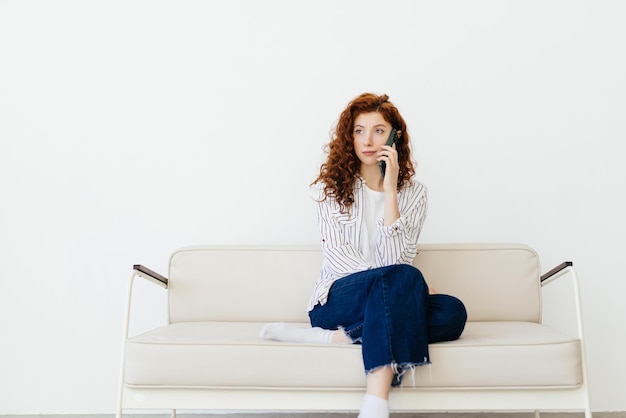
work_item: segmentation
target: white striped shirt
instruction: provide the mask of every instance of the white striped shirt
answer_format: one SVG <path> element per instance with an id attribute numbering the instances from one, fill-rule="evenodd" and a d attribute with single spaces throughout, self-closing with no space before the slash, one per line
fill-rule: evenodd
<path id="1" fill-rule="evenodd" d="M 349 213 L 341 213 L 335 199 L 329 198 L 317 204 L 318 224 L 324 258 L 320 274 L 309 303 L 308 311 L 312 310 L 318 303 L 323 304 L 327 301 L 330 288 L 336 280 L 356 272 L 396 264 L 411 264 L 417 252 L 416 245 L 427 212 L 427 189 L 423 184 L 414 181 L 398 192 L 398 206 L 400 213 L 400 218 L 390 226 L 384 226 L 382 217 L 376 220 L 377 232 L 375 262 L 368 262 L 360 250 L 363 229 L 365 226 L 363 204 L 365 197 L 365 181 L 360 178 L 356 180 L 354 191 L 354 201 Z M 315 198 L 319 202 L 323 197 L 324 183 L 317 183 Z"/>

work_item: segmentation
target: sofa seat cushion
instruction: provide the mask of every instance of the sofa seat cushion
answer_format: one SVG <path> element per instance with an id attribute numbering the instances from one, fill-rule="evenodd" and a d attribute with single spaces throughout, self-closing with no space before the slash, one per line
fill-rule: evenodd
<path id="1" fill-rule="evenodd" d="M 138 386 L 330 388 L 352 388 L 365 386 L 360 345 L 316 345 L 289 343 L 260 340 L 258 335 L 264 323 L 232 322 L 186 322 L 161 327 L 129 339 L 126 347 L 125 380 L 127 384 Z M 468 322 L 460 340 L 430 345 L 431 365 L 419 367 L 404 377 L 403 386 L 464 388 L 481 387 L 505 388 L 513 386 L 542 387 L 575 387 L 582 383 L 580 343 L 578 339 L 558 333 L 544 325 L 528 322 Z"/>

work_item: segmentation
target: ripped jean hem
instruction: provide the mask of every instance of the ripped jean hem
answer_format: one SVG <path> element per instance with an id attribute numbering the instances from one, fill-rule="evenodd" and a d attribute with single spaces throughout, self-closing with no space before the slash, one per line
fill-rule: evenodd
<path id="1" fill-rule="evenodd" d="M 362 329 L 363 325 L 362 324 L 357 327 L 349 330 L 348 330 L 342 326 L 338 326 L 338 330 L 343 331 L 346 337 L 347 337 L 352 340 L 353 345 L 354 344 L 358 344 L 362 343 L 362 336 L 354 337 L 352 334 L 356 332 L 360 332 L 361 328 Z"/>
<path id="2" fill-rule="evenodd" d="M 402 385 L 402 380 L 406 372 L 410 371 L 414 382 L 414 374 L 416 367 L 432 364 L 427 357 L 424 357 L 424 361 L 420 362 L 407 362 L 399 363 L 393 362 L 389 364 L 375 367 L 368 370 L 366 370 L 366 375 L 377 370 L 389 367 L 392 369 L 394 376 L 391 385 L 392 387 L 396 387 Z"/>

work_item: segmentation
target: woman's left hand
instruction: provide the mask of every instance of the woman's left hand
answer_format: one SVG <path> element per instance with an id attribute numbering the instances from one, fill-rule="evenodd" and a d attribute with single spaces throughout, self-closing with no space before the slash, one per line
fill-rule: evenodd
<path id="1" fill-rule="evenodd" d="M 384 161 L 386 164 L 385 175 L 383 183 L 383 191 L 396 191 L 399 173 L 398 154 L 396 150 L 396 143 L 391 146 L 383 145 L 379 155 L 378 161 Z"/>

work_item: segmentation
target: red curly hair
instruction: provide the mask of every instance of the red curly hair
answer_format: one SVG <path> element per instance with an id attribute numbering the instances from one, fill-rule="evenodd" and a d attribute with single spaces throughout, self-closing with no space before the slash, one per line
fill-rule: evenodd
<path id="1" fill-rule="evenodd" d="M 378 95 L 371 93 L 364 93 L 351 101 L 341 114 L 330 140 L 325 149 L 328 155 L 326 162 L 321 165 L 319 174 L 313 184 L 324 183 L 324 200 L 328 198 L 334 198 L 338 203 L 342 212 L 348 212 L 354 202 L 353 194 L 355 181 L 358 176 L 361 162 L 355 153 L 353 133 L 355 119 L 362 113 L 377 112 L 394 128 L 401 132 L 401 136 L 396 145 L 398 155 L 399 173 L 397 186 L 399 190 L 408 185 L 415 173 L 415 169 L 411 160 L 410 139 L 405 122 L 398 110 L 390 101 L 386 94 Z"/>

